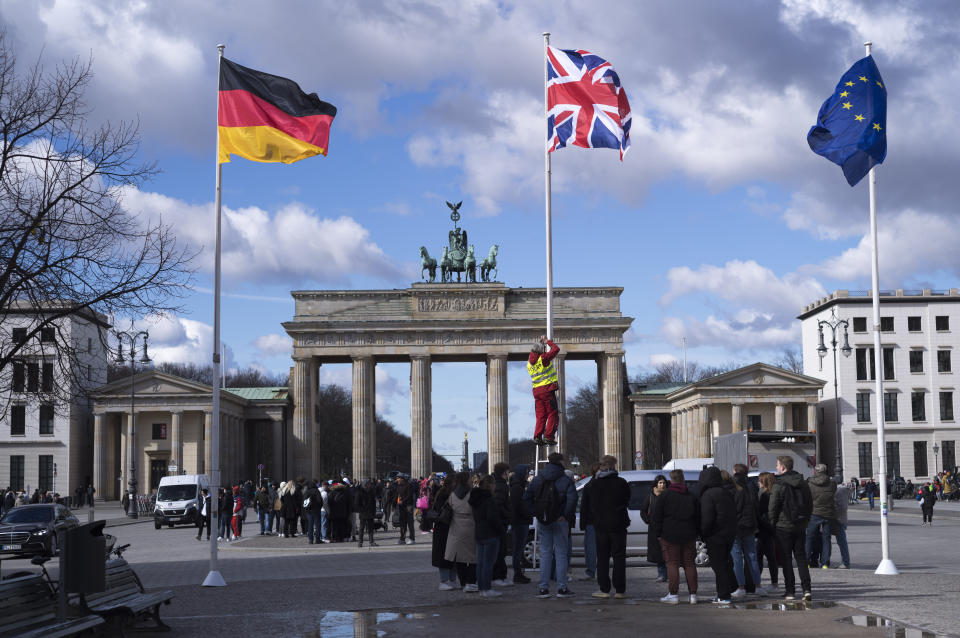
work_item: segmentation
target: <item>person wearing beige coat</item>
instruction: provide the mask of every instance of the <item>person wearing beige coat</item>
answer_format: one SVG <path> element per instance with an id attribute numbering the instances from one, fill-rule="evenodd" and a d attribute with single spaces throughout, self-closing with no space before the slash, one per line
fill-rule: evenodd
<path id="1" fill-rule="evenodd" d="M 475 534 L 475 524 L 472 509 L 468 502 L 470 490 L 470 478 L 468 473 L 464 472 L 458 475 L 456 488 L 449 498 L 448 503 L 453 511 L 453 515 L 448 534 L 444 558 L 455 564 L 459 581 L 465 592 L 478 592 L 476 581 L 476 568 L 477 556 Z"/>

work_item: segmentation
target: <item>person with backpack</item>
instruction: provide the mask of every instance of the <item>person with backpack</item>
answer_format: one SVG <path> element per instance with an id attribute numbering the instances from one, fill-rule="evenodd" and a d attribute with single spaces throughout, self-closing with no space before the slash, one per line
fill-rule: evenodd
<path id="1" fill-rule="evenodd" d="M 396 507 L 399 515 L 400 529 L 400 538 L 397 544 L 415 544 L 414 519 L 414 509 L 416 497 L 416 491 L 412 483 L 404 475 L 400 475 L 397 480 L 396 501 Z"/>
<path id="2" fill-rule="evenodd" d="M 696 562 L 696 542 L 699 529 L 699 521 L 700 509 L 697 497 L 688 490 L 683 470 L 675 469 L 670 472 L 670 481 L 666 490 L 655 500 L 651 526 L 654 535 L 659 541 L 667 567 L 668 593 L 659 601 L 669 604 L 679 604 L 679 565 L 683 565 L 691 604 L 697 604 L 698 578 Z"/>
<path id="3" fill-rule="evenodd" d="M 306 513 L 307 519 L 307 528 L 306 535 L 308 540 L 308 544 L 318 544 L 321 542 L 320 525 L 320 513 L 322 510 L 322 498 L 316 485 L 316 480 L 310 480 L 304 487 L 302 504 L 302 510 Z"/>
<path id="4" fill-rule="evenodd" d="M 611 586 L 610 573 L 610 563 L 611 557 L 613 562 L 613 578 L 614 598 L 620 599 L 625 598 L 626 576 L 626 547 L 627 529 L 630 523 L 628 508 L 631 492 L 629 484 L 616 472 L 617 458 L 611 455 L 606 455 L 601 458 L 601 467 L 595 478 L 586 485 L 585 492 L 589 490 L 589 501 L 591 516 L 596 532 L 597 560 L 597 578 L 600 591 L 591 594 L 597 598 L 609 598 Z"/>
<path id="5" fill-rule="evenodd" d="M 934 485 L 927 483 L 921 491 L 920 503 L 921 507 L 923 520 L 921 526 L 932 526 L 932 520 L 934 504 L 937 500 L 937 493 Z"/>
<path id="6" fill-rule="evenodd" d="M 511 520 L 513 580 L 514 584 L 528 584 L 531 580 L 523 572 L 524 557 L 523 552 L 529 532 L 529 527 L 533 520 L 524 501 L 524 495 L 527 485 L 529 470 L 529 466 L 525 464 L 518 464 L 514 469 L 510 477 L 509 490 L 509 496 L 511 507 Z"/>
<path id="7" fill-rule="evenodd" d="M 735 502 L 729 491 L 724 488 L 721 470 L 714 466 L 704 468 L 699 480 L 700 504 L 700 534 L 706 546 L 711 568 L 715 575 L 717 594 L 715 602 L 719 604 L 729 604 L 736 584 L 736 578 L 732 563 L 731 552 L 737 531 L 737 519 Z"/>
<path id="8" fill-rule="evenodd" d="M 812 558 L 813 535 L 816 531 L 820 530 L 821 546 L 819 563 L 810 562 L 811 566 L 828 569 L 830 565 L 832 522 L 836 517 L 835 495 L 837 490 L 837 485 L 827 474 L 827 466 L 821 463 L 816 465 L 814 469 L 814 476 L 807 480 L 808 485 L 811 493 L 812 511 L 805 533 L 806 537 L 805 549 L 808 560 Z"/>
<path id="9" fill-rule="evenodd" d="M 789 456 L 779 456 L 777 460 L 777 475 L 771 491 L 769 503 L 769 520 L 775 531 L 775 538 L 782 561 L 781 565 L 785 589 L 784 600 L 794 600 L 796 592 L 796 581 L 790 557 L 796 560 L 805 602 L 812 600 L 810 574 L 805 551 L 805 529 L 812 513 L 812 498 L 809 487 L 800 474 L 793 470 L 793 458 Z"/>
<path id="10" fill-rule="evenodd" d="M 257 491 L 255 503 L 260 529 L 260 535 L 266 535 L 269 530 L 270 513 L 272 510 L 273 504 L 269 496 L 266 486 L 263 486 Z"/>
<path id="11" fill-rule="evenodd" d="M 365 531 L 369 534 L 369 546 L 374 547 L 378 545 L 374 541 L 374 522 L 377 504 L 375 484 L 370 479 L 366 479 L 362 487 L 358 489 L 357 506 L 357 512 L 359 520 L 358 541 L 358 547 L 363 548 L 363 539 Z"/>
<path id="12" fill-rule="evenodd" d="M 567 540 L 570 530 L 568 521 L 573 519 L 577 502 L 577 495 L 574 482 L 564 473 L 563 454 L 555 452 L 549 455 L 548 461 L 530 483 L 525 494 L 525 501 L 536 517 L 540 546 L 540 579 L 537 597 L 543 599 L 551 597 L 550 588 L 551 566 L 555 566 L 558 598 L 566 598 L 576 595 L 568 588 L 567 577 L 568 562 L 567 557 L 568 544 Z"/>
<path id="13" fill-rule="evenodd" d="M 748 480 L 746 464 L 735 464 L 732 479 L 735 489 L 733 493 L 737 512 L 737 532 L 731 552 L 733 567 L 738 587 L 732 594 L 733 599 L 741 599 L 746 596 L 747 574 L 748 573 L 756 593 L 761 596 L 765 596 L 769 593 L 761 584 L 761 573 L 758 565 L 756 536 L 758 529 L 757 495 Z"/>

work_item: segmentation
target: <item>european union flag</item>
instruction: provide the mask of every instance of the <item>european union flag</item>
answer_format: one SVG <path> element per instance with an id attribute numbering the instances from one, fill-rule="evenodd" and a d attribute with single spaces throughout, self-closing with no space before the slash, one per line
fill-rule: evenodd
<path id="1" fill-rule="evenodd" d="M 853 187 L 867 174 L 874 165 L 882 163 L 886 154 L 886 91 L 881 76 L 872 56 L 867 56 L 854 64 L 842 77 L 834 93 L 823 104 L 819 112 L 816 125 L 810 129 L 807 140 L 812 150 L 840 166 L 849 184 Z"/>

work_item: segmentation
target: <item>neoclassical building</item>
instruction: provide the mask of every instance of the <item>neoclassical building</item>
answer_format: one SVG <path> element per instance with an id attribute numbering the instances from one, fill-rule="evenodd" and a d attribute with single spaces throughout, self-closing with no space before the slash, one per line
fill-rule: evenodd
<path id="1" fill-rule="evenodd" d="M 633 441 L 636 449 L 641 455 L 643 469 L 656 469 L 672 458 L 709 458 L 713 456 L 713 439 L 717 436 L 743 430 L 814 431 L 822 420 L 819 408 L 824 381 L 763 363 L 756 363 L 727 373 L 690 383 L 631 384 L 629 399 L 633 406 Z"/>

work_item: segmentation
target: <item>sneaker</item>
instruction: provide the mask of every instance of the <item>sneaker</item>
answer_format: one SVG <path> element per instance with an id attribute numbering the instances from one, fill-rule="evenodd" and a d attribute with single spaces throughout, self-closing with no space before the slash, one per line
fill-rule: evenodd
<path id="1" fill-rule="evenodd" d="M 458 580 L 451 580 L 453 581 L 448 581 L 447 584 L 454 590 L 458 590 L 463 589 L 463 586 L 461 586 Z"/>
<path id="2" fill-rule="evenodd" d="M 414 539 L 411 538 L 406 540 L 406 544 L 409 545 L 415 544 L 415 543 Z"/>
<path id="3" fill-rule="evenodd" d="M 513 582 L 509 581 L 505 579 L 498 579 L 492 581 L 492 585 L 500 587 L 506 587 L 513 586 Z"/>
<path id="4" fill-rule="evenodd" d="M 658 576 L 654 581 L 660 583 L 667 582 L 667 578 L 666 577 Z"/>
<path id="5" fill-rule="evenodd" d="M 537 595 L 537 598 L 543 599 L 550 598 L 551 596 L 549 589 L 544 588 L 540 588 Z"/>
<path id="6" fill-rule="evenodd" d="M 809 591 L 805 591 L 803 595 L 803 601 L 809 602 L 812 601 L 812 593 Z"/>
<path id="7" fill-rule="evenodd" d="M 596 579 L 596 576 L 588 573 L 584 573 L 583 575 L 577 578 L 577 580 L 582 581 L 592 581 Z"/>
<path id="8" fill-rule="evenodd" d="M 404 545 L 405 543 L 404 539 L 400 539 L 397 544 L 400 545 Z"/>
<path id="9" fill-rule="evenodd" d="M 690 604 L 694 604 L 692 605 L 698 604 L 698 601 L 697 594 L 690 594 L 689 599 Z"/>
<path id="10" fill-rule="evenodd" d="M 562 587 L 564 588 L 559 589 L 556 595 L 559 598 L 565 598 L 574 597 L 575 593 L 570 590 L 566 587 Z"/>
<path id="11" fill-rule="evenodd" d="M 223 539 L 223 537 L 222 536 L 218 536 L 217 539 L 217 541 L 222 541 Z"/>
<path id="12" fill-rule="evenodd" d="M 841 569 L 845 570 L 846 569 L 850 569 L 849 565 L 841 563 L 837 567 L 837 569 Z"/>
<path id="13" fill-rule="evenodd" d="M 679 604 L 679 599 L 678 595 L 669 593 L 664 596 L 660 598 L 660 602 L 668 604 Z"/>
<path id="14" fill-rule="evenodd" d="M 827 564 L 825 564 L 820 567 L 825 570 L 830 569 L 830 566 Z"/>
<path id="15" fill-rule="evenodd" d="M 474 593 L 479 591 L 478 585 L 475 583 L 468 583 L 463 587 L 463 591 L 469 593 Z"/>
<path id="16" fill-rule="evenodd" d="M 498 597 L 502 596 L 502 592 L 492 589 L 480 591 L 480 596 L 485 597 Z"/>
<path id="17" fill-rule="evenodd" d="M 626 599 L 627 597 L 625 593 L 623 592 L 618 592 L 613 595 L 614 600 L 615 599 Z"/>
<path id="18" fill-rule="evenodd" d="M 796 599 L 795 594 L 792 592 L 788 592 L 790 593 L 785 593 L 784 598 L 784 600 L 788 601 L 792 601 Z"/>
<path id="19" fill-rule="evenodd" d="M 538 446 L 543 445 L 543 438 L 541 437 L 534 437 L 533 442 Z"/>
<path id="20" fill-rule="evenodd" d="M 515 574 L 512 581 L 516 584 L 529 584 L 531 581 L 531 579 L 521 573 L 522 574 Z"/>
<path id="21" fill-rule="evenodd" d="M 201 541 L 201 535 L 200 537 L 199 535 L 195 537 L 197 541 Z"/>
<path id="22" fill-rule="evenodd" d="M 592 593 L 591 596 L 595 598 L 602 599 L 608 599 L 611 597 L 609 593 L 601 591 L 597 591 Z"/>
<path id="23" fill-rule="evenodd" d="M 731 604 L 731 599 L 728 598 L 724 599 L 718 597 L 714 599 L 713 603 L 720 605 L 727 605 Z"/>
<path id="24" fill-rule="evenodd" d="M 557 443 L 555 439 L 551 438 L 544 438 L 543 441 L 543 445 L 549 446 L 553 446 Z"/>
<path id="25" fill-rule="evenodd" d="M 736 600 L 743 600 L 746 596 L 746 592 L 744 588 L 739 588 L 731 594 L 731 599 Z"/>
<path id="26" fill-rule="evenodd" d="M 454 587 L 450 584 L 446 582 L 441 582 L 437 588 L 441 591 L 449 591 L 454 590 Z"/>

